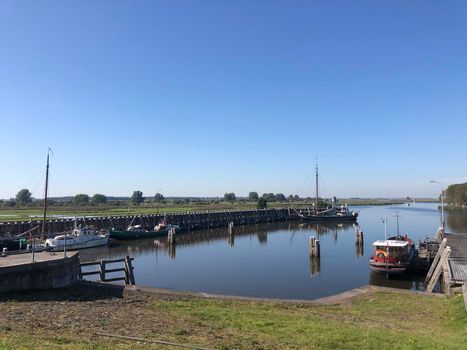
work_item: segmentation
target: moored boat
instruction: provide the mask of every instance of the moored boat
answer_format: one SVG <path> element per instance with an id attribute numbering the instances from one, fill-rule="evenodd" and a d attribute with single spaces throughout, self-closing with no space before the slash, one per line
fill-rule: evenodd
<path id="1" fill-rule="evenodd" d="M 300 218 L 307 221 L 323 223 L 332 222 L 356 222 L 358 216 L 358 212 L 350 210 L 346 205 L 337 206 L 337 197 L 332 197 L 331 204 L 325 207 L 321 206 L 320 208 L 319 193 L 319 188 L 318 183 L 319 179 L 318 174 L 318 164 L 316 163 L 315 175 L 316 191 L 316 197 L 315 201 L 314 208 L 310 210 L 305 210 L 295 209 L 295 211 Z"/>
<path id="2" fill-rule="evenodd" d="M 65 249 L 70 250 L 75 250 L 95 247 L 105 245 L 109 242 L 109 235 L 107 230 L 103 230 L 97 231 L 91 227 L 87 227 L 81 228 L 79 227 L 74 229 L 71 234 L 62 234 L 46 240 L 44 245 L 48 250 L 55 251 L 60 251 Z"/>
<path id="3" fill-rule="evenodd" d="M 133 226 L 129 226 L 126 230 L 116 230 L 112 229 L 110 232 L 110 238 L 120 240 L 126 240 L 139 239 L 159 237 L 167 235 L 171 228 L 175 228 L 176 232 L 180 230 L 180 227 L 178 225 L 166 224 L 163 222 L 155 226 L 153 230 L 146 230 L 142 229 L 140 225 Z"/>
<path id="4" fill-rule="evenodd" d="M 411 239 L 406 236 L 396 235 L 398 236 L 391 237 L 385 240 L 378 240 L 373 243 L 373 252 L 369 262 L 369 266 L 372 271 L 379 273 L 387 274 L 391 275 L 402 274 L 411 268 L 415 252 L 414 244 Z"/>

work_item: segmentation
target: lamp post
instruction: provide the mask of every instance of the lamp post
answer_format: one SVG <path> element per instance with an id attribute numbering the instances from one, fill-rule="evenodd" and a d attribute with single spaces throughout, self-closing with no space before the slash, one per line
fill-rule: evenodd
<path id="1" fill-rule="evenodd" d="M 440 181 L 431 180 L 430 183 L 436 183 L 441 185 L 441 227 L 443 228 L 443 232 L 444 230 L 444 194 L 444 188 L 443 183 L 439 182 Z"/>

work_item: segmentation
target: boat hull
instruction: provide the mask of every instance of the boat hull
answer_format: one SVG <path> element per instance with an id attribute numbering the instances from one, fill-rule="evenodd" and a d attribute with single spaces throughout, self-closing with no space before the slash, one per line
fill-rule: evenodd
<path id="1" fill-rule="evenodd" d="M 77 250 L 91 248 L 100 246 L 107 245 L 109 240 L 109 235 L 91 239 L 85 241 L 77 242 L 66 242 L 66 250 Z M 65 245 L 62 241 L 58 243 L 50 243 L 45 246 L 47 250 L 54 251 L 62 251 L 65 249 Z"/>
<path id="2" fill-rule="evenodd" d="M 333 222 L 337 223 L 346 222 L 356 222 L 357 220 L 357 216 L 329 216 L 311 215 L 307 216 L 306 215 L 302 216 L 302 219 L 307 221 L 321 223 Z"/>
<path id="3" fill-rule="evenodd" d="M 168 232 L 168 228 L 163 230 L 157 231 L 129 231 L 111 230 L 110 233 L 110 238 L 118 240 L 129 240 L 149 238 L 159 237 L 163 236 L 167 236 Z"/>
<path id="4" fill-rule="evenodd" d="M 400 275 L 405 273 L 410 267 L 410 265 L 400 265 L 381 263 L 374 262 L 370 262 L 369 265 L 370 269 L 375 272 L 381 274 L 396 275 Z"/>

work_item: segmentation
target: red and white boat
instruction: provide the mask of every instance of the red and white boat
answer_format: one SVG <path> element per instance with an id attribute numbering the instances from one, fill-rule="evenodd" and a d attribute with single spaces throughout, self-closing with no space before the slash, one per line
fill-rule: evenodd
<path id="1" fill-rule="evenodd" d="M 411 239 L 406 236 L 396 235 L 398 236 L 391 237 L 385 240 L 378 240 L 373 243 L 373 252 L 369 262 L 370 269 L 378 273 L 394 275 L 397 274 L 403 274 L 406 270 L 411 268 L 412 263 L 415 253 L 415 246 Z"/>

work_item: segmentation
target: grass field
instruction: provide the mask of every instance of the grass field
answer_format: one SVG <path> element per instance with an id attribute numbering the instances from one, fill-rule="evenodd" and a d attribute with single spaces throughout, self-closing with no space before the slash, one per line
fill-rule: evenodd
<path id="1" fill-rule="evenodd" d="M 100 332 L 195 345 L 215 349 L 466 349 L 467 339 L 467 316 L 461 295 L 447 298 L 388 292 L 371 292 L 336 305 L 295 304 L 276 302 L 242 301 L 167 296 L 163 297 L 133 296 L 122 299 L 109 299 L 97 300 L 73 298 L 64 299 L 58 296 L 27 302 L 15 300 L 4 300 L 0 305 L 0 348 L 5 349 L 152 349 L 156 348 L 171 349 L 176 348 L 144 342 L 124 340 L 100 336 Z"/>

